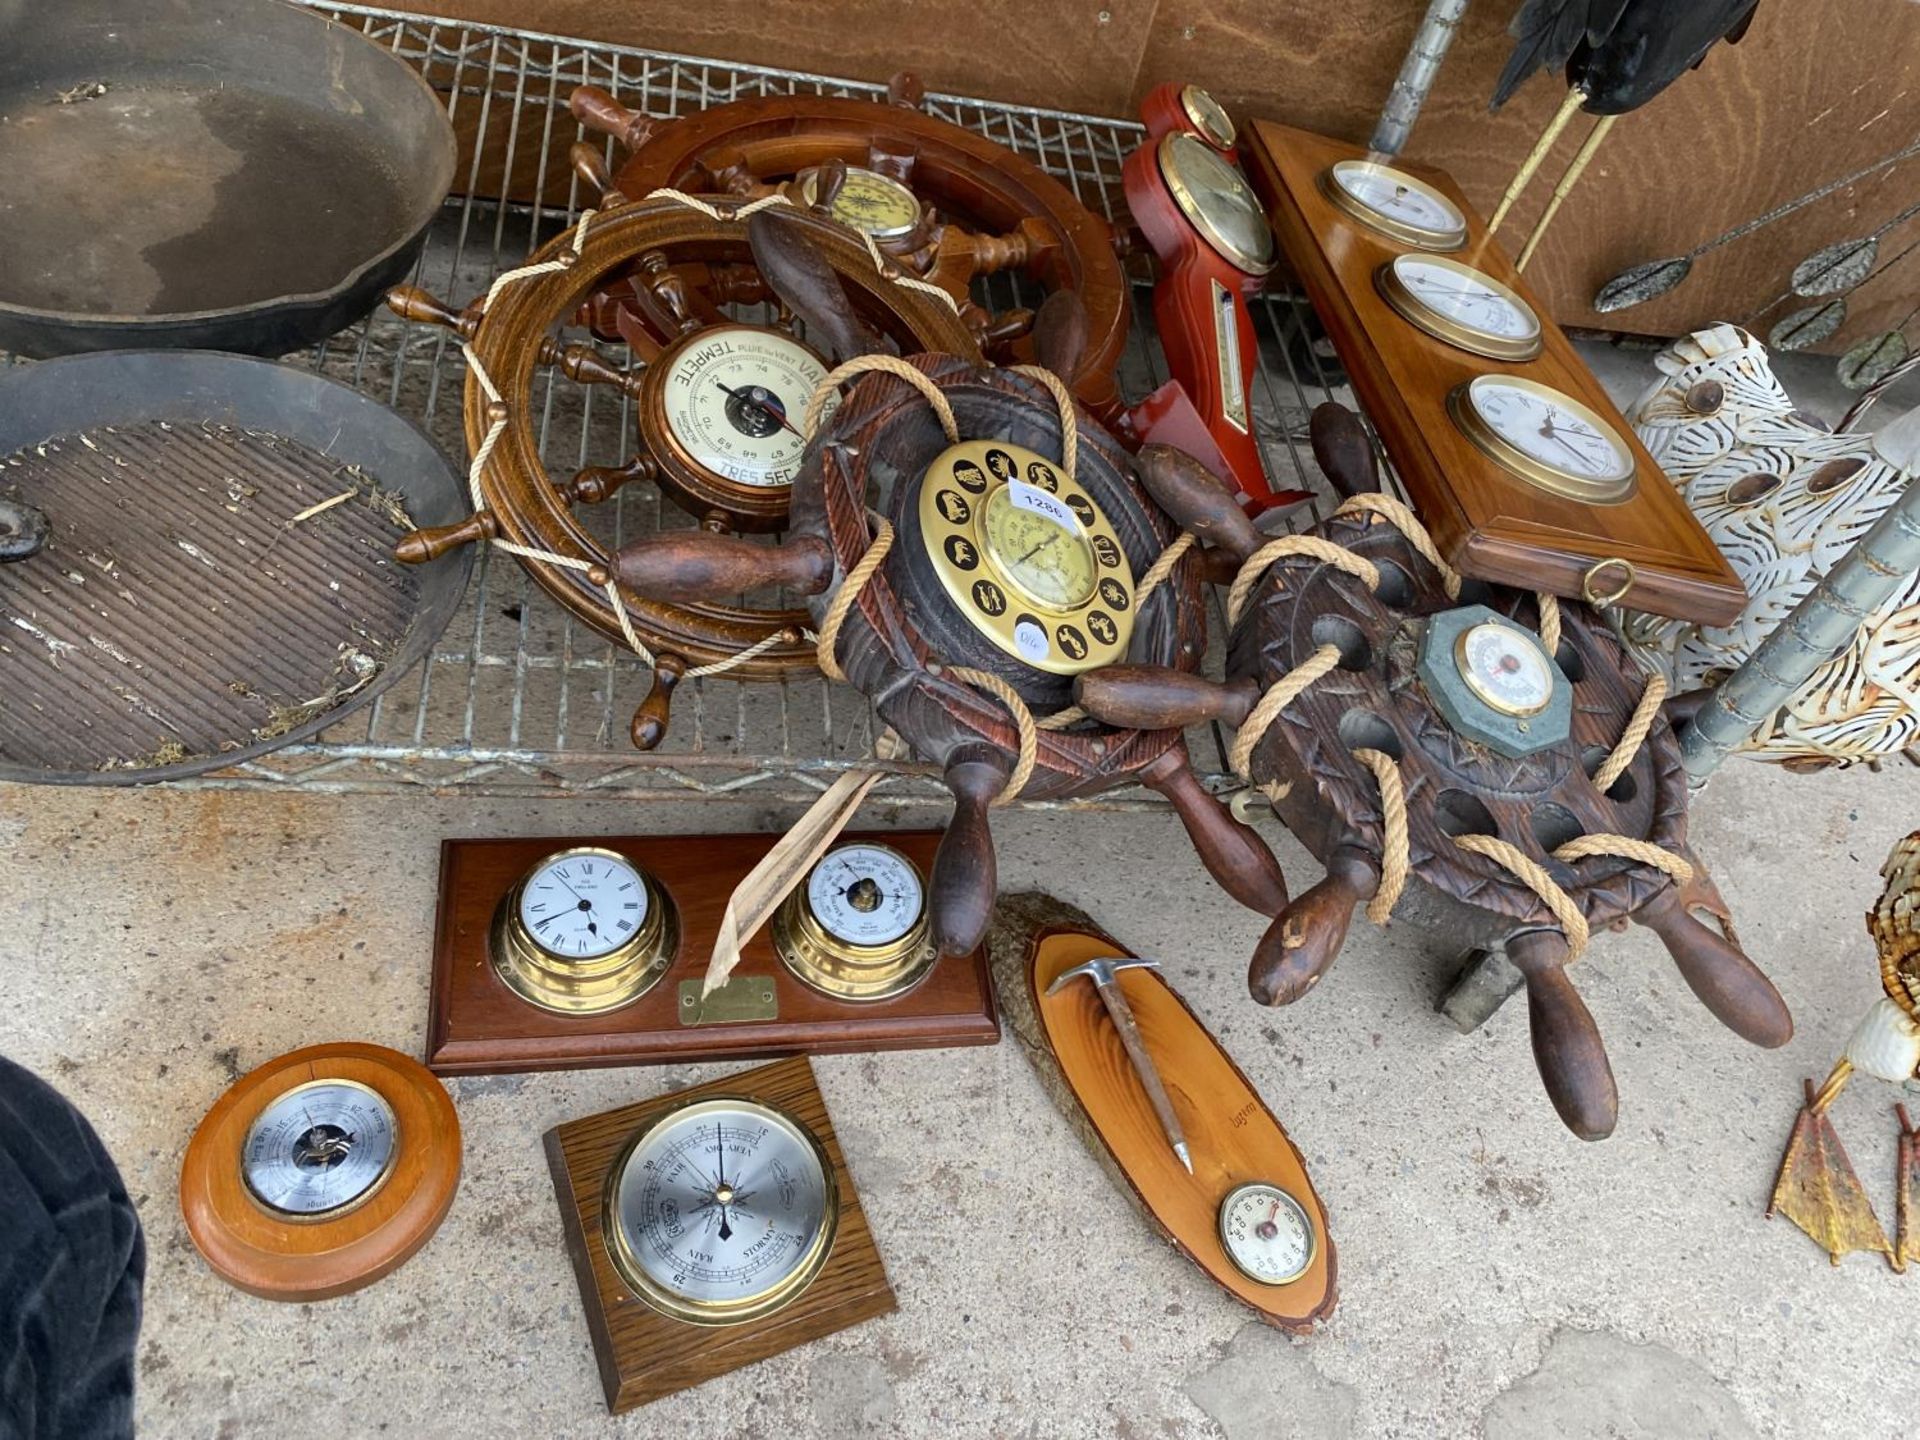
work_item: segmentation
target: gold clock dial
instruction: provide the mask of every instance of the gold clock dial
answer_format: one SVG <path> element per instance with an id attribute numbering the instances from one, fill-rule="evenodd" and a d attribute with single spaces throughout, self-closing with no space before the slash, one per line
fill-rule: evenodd
<path id="1" fill-rule="evenodd" d="M 1237 131 L 1234 123 L 1224 108 L 1205 90 L 1198 86 L 1189 84 L 1183 87 L 1180 94 L 1182 108 L 1189 121 L 1205 140 L 1221 150 L 1231 150 L 1237 138 Z"/>
<path id="2" fill-rule="evenodd" d="M 1595 504 L 1620 503 L 1635 493 L 1636 463 L 1631 449 L 1617 430 L 1591 408 L 1553 388 L 1513 376 L 1487 374 L 1455 389 L 1448 397 L 1449 412 L 1462 432 L 1481 450 L 1515 476 L 1555 495 Z"/>
<path id="3" fill-rule="evenodd" d="M 1095 587 L 1097 566 L 1087 535 L 1075 525 L 1056 519 L 1065 509 L 1050 497 L 1025 496 L 1011 484 L 991 490 L 986 500 L 982 530 L 987 554 L 1018 591 L 1032 602 L 1054 611 L 1067 611 L 1084 605 Z"/>
<path id="4" fill-rule="evenodd" d="M 878 239 L 892 239 L 909 233 L 920 220 L 921 207 L 917 197 L 904 185 L 892 178 L 862 167 L 849 166 L 831 209 L 832 217 L 849 227 Z M 817 192 L 817 172 L 809 172 L 800 183 L 801 197 L 809 205 L 814 203 Z"/>
<path id="5" fill-rule="evenodd" d="M 1176 204 L 1205 241 L 1228 262 L 1250 274 L 1264 274 L 1274 266 L 1275 240 L 1257 198 L 1240 170 L 1228 159 L 1191 134 L 1176 132 L 1163 137 L 1156 152 L 1160 171 Z"/>
<path id="6" fill-rule="evenodd" d="M 1377 273 L 1377 284 L 1383 296 L 1403 318 L 1447 344 L 1490 358 L 1518 361 L 1533 358 L 1542 348 L 1542 326 L 1531 306 L 1512 289 L 1471 266 L 1438 255 L 1407 253 L 1396 257 Z"/>
<path id="7" fill-rule="evenodd" d="M 1075 674 L 1124 657 L 1133 627 L 1135 586 L 1129 563 L 1109 518 L 1054 462 L 1021 447 L 1000 441 L 967 441 L 946 450 L 931 464 L 922 482 L 917 504 L 923 544 L 947 595 L 974 626 L 995 645 L 1037 669 L 1056 674 Z"/>
<path id="8" fill-rule="evenodd" d="M 1434 187 L 1399 169 L 1362 159 L 1337 161 L 1321 179 L 1327 198 L 1352 217 L 1390 238 L 1427 250 L 1444 251 L 1458 248 L 1466 241 L 1467 229 L 1463 214 L 1451 200 Z"/>

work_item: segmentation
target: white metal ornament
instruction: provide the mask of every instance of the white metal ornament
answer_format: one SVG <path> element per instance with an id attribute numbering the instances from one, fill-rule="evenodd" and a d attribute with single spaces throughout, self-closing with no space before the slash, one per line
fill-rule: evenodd
<path id="1" fill-rule="evenodd" d="M 1620 629 L 1630 648 L 1665 673 L 1676 694 L 1717 684 L 1736 670 L 1842 560 L 1903 493 L 1912 472 L 1885 459 L 1886 435 L 1836 434 L 1799 410 L 1773 374 L 1765 347 L 1745 331 L 1723 323 L 1680 340 L 1656 357 L 1660 377 L 1626 412 L 1637 433 L 1745 583 L 1751 601 L 1730 627 L 1707 627 L 1639 614 L 1622 615 Z M 1817 670 L 1739 747 L 1742 754 L 1805 766 L 1854 763 L 1904 751 L 1920 739 L 1920 575 L 1910 575 L 1860 623 L 1850 644 Z M 1920 423 L 1918 412 L 1893 424 L 1901 429 Z"/>

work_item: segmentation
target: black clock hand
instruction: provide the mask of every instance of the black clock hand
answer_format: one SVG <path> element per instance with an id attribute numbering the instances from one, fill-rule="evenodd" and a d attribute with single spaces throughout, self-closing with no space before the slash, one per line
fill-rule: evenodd
<path id="1" fill-rule="evenodd" d="M 715 383 L 731 397 L 767 413 L 780 425 L 798 438 L 803 438 L 787 417 L 784 406 L 772 392 L 763 390 L 758 396 L 728 386 L 716 379 Z"/>

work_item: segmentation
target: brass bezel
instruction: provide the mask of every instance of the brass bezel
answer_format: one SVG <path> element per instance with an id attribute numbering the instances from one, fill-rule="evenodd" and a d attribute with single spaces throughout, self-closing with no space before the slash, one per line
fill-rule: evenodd
<path id="1" fill-rule="evenodd" d="M 894 998 L 912 989 L 930 974 L 939 954 L 933 939 L 925 878 L 906 856 L 889 846 L 865 840 L 854 844 L 893 856 L 920 880 L 923 900 L 914 924 L 899 939 L 883 945 L 863 946 L 845 940 L 831 932 L 816 914 L 808 896 L 813 873 L 847 845 L 828 852 L 789 894 L 776 913 L 771 933 L 778 957 L 795 978 L 817 992 L 840 1001 L 863 1004 Z"/>
<path id="2" fill-rule="evenodd" d="M 1320 174 L 1319 183 L 1323 194 L 1334 206 L 1365 226 L 1392 239 L 1425 251 L 1446 252 L 1460 249 L 1467 242 L 1468 230 L 1464 215 L 1456 203 L 1433 186 L 1395 167 L 1361 159 L 1348 159 L 1336 162 Z M 1392 175 L 1396 181 L 1443 205 L 1458 218 L 1458 227 L 1446 230 L 1433 230 L 1384 215 L 1370 208 L 1346 190 L 1335 177 L 1342 167 L 1360 166 Z"/>
<path id="3" fill-rule="evenodd" d="M 917 504 L 923 546 L 948 598 L 976 629 L 996 646 L 1028 666 L 1051 674 L 1072 675 L 1123 659 L 1130 643 L 1137 605 L 1136 585 L 1124 547 L 1108 516 L 1071 478 L 1061 475 L 1059 463 L 1020 446 L 998 440 L 972 440 L 951 446 L 934 459 L 921 480 Z M 1093 551 L 1096 588 L 1086 602 L 1063 610 L 1034 602 L 1006 571 L 986 540 L 984 523 L 988 499 L 1007 482 L 986 463 L 990 451 L 1004 452 L 1014 463 L 1018 476 L 1029 477 L 1037 464 L 1056 477 L 1058 498 L 1070 509 L 1078 499 L 1094 519 L 1089 524 L 1076 512 L 1075 523 Z M 1015 636 L 1018 621 L 1029 617 L 1041 623 L 1048 651 L 1038 660 L 1022 651 Z M 957 493 L 966 501 L 966 517 L 955 522 L 939 507 L 941 493 Z M 956 465 L 971 462 L 986 482 L 977 492 L 952 476 Z M 950 539 L 971 548 L 975 565 L 963 570 L 946 552 Z M 997 614 L 986 609 L 973 593 L 980 583 L 998 590 L 1002 606 Z M 1079 658 L 1067 657 L 1059 636 L 1068 628 L 1087 649 Z M 1114 635 L 1103 641 L 1087 620 L 1097 612 Z M 1109 580 L 1123 592 L 1124 605 L 1115 604 L 1100 591 Z"/>
<path id="4" fill-rule="evenodd" d="M 345 1077 L 320 1075 L 292 1086 L 266 1099 L 254 1112 L 243 1132 L 235 1160 L 242 1194 L 262 1214 L 277 1222 L 303 1226 L 328 1223 L 352 1213 L 370 1202 L 384 1187 L 397 1168 L 401 1151 L 402 1133 L 398 1114 L 391 1102 L 377 1090 L 363 1082 Z M 383 1168 L 370 1186 L 351 1200 L 323 1211 L 300 1213 L 283 1210 L 260 1197 L 246 1177 L 246 1151 L 255 1126 L 266 1112 L 288 1097 L 320 1086 L 341 1086 L 361 1091 L 376 1100 L 387 1114 L 393 1139 L 392 1147 Z"/>
<path id="5" fill-rule="evenodd" d="M 1497 373 L 1482 375 L 1455 387 L 1447 396 L 1447 409 L 1457 428 L 1482 452 L 1518 479 L 1561 498 L 1594 505 L 1617 505 L 1631 499 L 1637 488 L 1637 462 L 1619 430 L 1590 407 L 1559 390 L 1525 378 Z M 1571 474 L 1528 455 L 1507 441 L 1480 415 L 1472 399 L 1472 388 L 1485 381 L 1522 389 L 1569 410 L 1613 440 L 1628 460 L 1626 475 L 1599 481 Z"/>
<path id="6" fill-rule="evenodd" d="M 630 1005 L 651 991 L 667 973 L 678 949 L 680 930 L 678 914 L 671 898 L 647 872 L 628 857 L 603 847 L 584 846 L 560 850 L 541 858 L 507 891 L 497 906 L 489 938 L 489 956 L 496 976 L 519 998 L 543 1010 L 566 1015 L 601 1014 Z M 549 950 L 533 936 L 520 916 L 520 899 L 528 882 L 544 868 L 571 857 L 595 857 L 615 861 L 638 874 L 647 896 L 647 913 L 632 938 L 602 956 L 570 958 Z"/>
<path id="7" fill-rule="evenodd" d="M 1475 699 L 1497 714 L 1516 719 L 1529 718 L 1543 712 L 1552 704 L 1554 691 L 1554 673 L 1550 658 L 1534 640 L 1516 627 L 1484 620 L 1461 631 L 1454 643 L 1454 663 L 1462 681 Z M 1483 679 L 1469 664 L 1467 649 L 1470 638 L 1483 630 L 1493 630 L 1510 637 L 1518 644 L 1531 644 L 1544 663 L 1547 676 L 1547 694 L 1538 705 L 1530 707 L 1516 707 L 1503 702 L 1487 688 Z"/>
<path id="8" fill-rule="evenodd" d="M 1256 1180 L 1235 1185 L 1220 1201 L 1216 1214 L 1216 1229 L 1223 1252 L 1236 1271 L 1254 1283 L 1274 1288 L 1296 1283 L 1311 1269 L 1320 1247 L 1320 1234 L 1311 1214 L 1303 1204 L 1284 1187 L 1270 1181 Z M 1271 1192 L 1277 1194 L 1296 1211 L 1304 1222 L 1308 1240 L 1306 1252 L 1299 1270 L 1284 1279 L 1270 1280 L 1254 1274 L 1243 1266 L 1233 1252 L 1226 1233 L 1228 1211 L 1236 1197 L 1250 1191 Z"/>
<path id="9" fill-rule="evenodd" d="M 1231 151 L 1237 141 L 1237 127 L 1227 112 L 1210 93 L 1198 85 L 1185 84 L 1179 93 L 1182 111 L 1199 136 L 1222 151 Z"/>
<path id="10" fill-rule="evenodd" d="M 1249 275 L 1265 275 L 1274 267 L 1277 258 L 1274 239 L 1267 218 L 1252 189 L 1233 161 L 1191 134 L 1177 130 L 1162 137 L 1156 149 L 1157 168 L 1174 201 L 1192 228 L 1221 258 Z M 1188 173 L 1188 167 L 1219 166 L 1225 173 L 1224 192 L 1229 199 L 1244 204 L 1257 223 L 1265 242 L 1261 253 L 1252 255 L 1218 230 L 1208 219 L 1194 191 L 1203 178 Z M 1224 186 L 1207 180 L 1208 187 L 1219 192 Z"/>
<path id="11" fill-rule="evenodd" d="M 838 213 L 837 208 L 829 213 L 834 220 L 859 234 L 867 235 L 878 241 L 895 240 L 911 234 L 923 219 L 924 209 L 919 199 L 909 187 L 896 179 L 864 166 L 848 165 L 841 193 L 845 193 L 845 185 L 859 175 L 862 183 L 874 182 L 883 188 L 896 192 L 912 205 L 913 217 L 903 224 L 875 229 L 856 224 Z M 807 171 L 797 184 L 799 199 L 810 208 L 816 203 L 818 170 Z"/>
<path id="12" fill-rule="evenodd" d="M 685 352 L 736 333 L 770 337 L 803 351 L 820 366 L 823 377 L 831 368 L 818 352 L 793 336 L 763 326 L 730 323 L 704 327 L 677 338 L 643 371 L 636 415 L 641 438 L 661 471 L 657 481 L 680 498 L 684 506 L 697 515 L 715 508 L 733 513 L 762 528 L 784 524 L 790 506 L 792 481 L 769 485 L 754 485 L 721 475 L 696 458 L 676 433 L 669 415 L 666 386 Z M 800 464 L 797 451 L 793 465 L 796 475 Z M 789 417 L 797 426 L 799 417 Z"/>
<path id="13" fill-rule="evenodd" d="M 833 1164 L 817 1134 L 783 1107 L 744 1096 L 722 1095 L 676 1104 L 637 1129 L 617 1153 L 607 1175 L 602 1202 L 602 1241 L 617 1276 L 637 1298 L 664 1315 L 699 1326 L 722 1327 L 752 1321 L 784 1307 L 804 1292 L 825 1266 L 837 1234 L 840 1209 L 839 1187 Z M 695 1112 L 736 1112 L 752 1111 L 803 1140 L 816 1156 L 822 1178 L 822 1214 L 820 1227 L 810 1247 L 795 1268 L 768 1290 L 734 1302 L 687 1301 L 651 1279 L 628 1243 L 619 1221 L 619 1188 L 626 1166 L 648 1138 L 666 1125 Z"/>
<path id="14" fill-rule="evenodd" d="M 1379 268 L 1375 274 L 1376 287 L 1389 305 L 1404 319 L 1431 336 L 1467 352 L 1493 359 L 1521 362 L 1536 358 L 1543 349 L 1543 327 L 1537 312 L 1517 292 L 1482 271 L 1446 256 L 1429 252 L 1403 252 Z M 1533 323 L 1533 335 L 1522 339 L 1495 334 L 1456 320 L 1433 307 L 1402 280 L 1397 268 L 1403 259 L 1436 266 L 1486 287 L 1521 311 Z"/>

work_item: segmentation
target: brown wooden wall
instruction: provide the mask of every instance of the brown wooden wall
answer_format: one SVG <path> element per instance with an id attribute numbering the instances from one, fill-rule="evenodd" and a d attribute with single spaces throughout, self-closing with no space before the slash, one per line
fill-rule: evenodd
<path id="1" fill-rule="evenodd" d="M 1818 247 L 1868 232 L 1920 197 L 1920 157 L 1870 176 L 1814 207 L 1700 259 L 1688 284 L 1657 303 L 1601 318 L 1586 305 L 1595 288 L 1629 264 L 1678 254 L 1823 182 L 1862 167 L 1920 139 L 1920 5 L 1911 0 L 1763 0 L 1751 32 L 1738 47 L 1717 47 L 1702 70 L 1617 126 L 1529 272 L 1562 323 L 1667 335 L 1718 319 L 1743 320 L 1761 331 L 1800 301 L 1763 308 L 1784 290 L 1791 267 Z M 912 0 L 407 0 L 411 8 L 508 26 L 872 80 L 914 68 L 933 90 L 1121 116 L 1160 80 L 1196 80 L 1243 116 L 1257 114 L 1364 143 L 1426 0 L 976 0 L 968 5 Z M 1486 212 L 1559 102 L 1559 81 L 1540 76 L 1497 116 L 1484 103 L 1509 45 L 1504 29 L 1519 0 L 1475 0 L 1407 153 L 1449 169 Z M 1899 323 L 1920 300 L 1920 253 L 1864 289 L 1834 347 Z M 1516 249 L 1588 122 L 1575 123 L 1509 225 Z M 1883 259 L 1920 240 L 1919 219 L 1882 237 Z"/>

